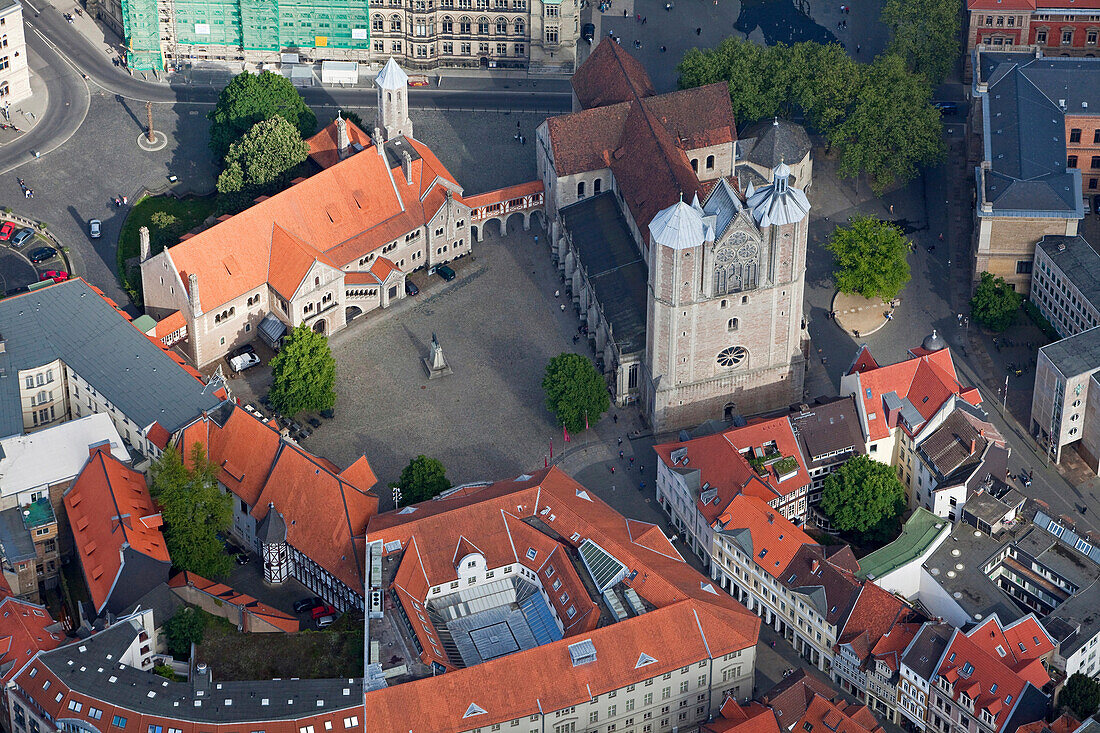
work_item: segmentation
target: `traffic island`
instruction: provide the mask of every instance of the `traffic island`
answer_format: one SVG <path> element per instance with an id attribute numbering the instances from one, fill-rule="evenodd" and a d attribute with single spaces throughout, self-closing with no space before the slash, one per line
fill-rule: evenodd
<path id="1" fill-rule="evenodd" d="M 901 303 L 899 298 L 888 303 L 877 297 L 869 299 L 855 293 L 851 294 L 837 292 L 832 303 L 832 315 L 839 326 L 854 337 L 859 338 L 875 333 L 882 328 L 891 320 L 893 310 Z"/>
<path id="2" fill-rule="evenodd" d="M 148 133 L 141 133 L 137 139 L 137 143 L 140 149 L 147 152 L 154 152 L 164 149 L 167 145 L 168 140 L 166 134 L 160 131 L 153 131 L 151 140 Z"/>

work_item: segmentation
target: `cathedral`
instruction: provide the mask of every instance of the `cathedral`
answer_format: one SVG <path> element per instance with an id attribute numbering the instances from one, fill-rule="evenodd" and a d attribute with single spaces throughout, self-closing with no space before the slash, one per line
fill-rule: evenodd
<path id="1" fill-rule="evenodd" d="M 648 421 L 658 432 L 763 411 L 802 401 L 808 337 L 803 324 L 803 297 L 812 163 L 808 136 L 800 126 L 777 120 L 761 123 L 738 134 L 725 83 L 657 95 L 642 66 L 617 44 L 605 38 L 573 76 L 574 113 L 548 119 L 537 131 L 537 166 L 545 190 L 552 251 L 617 404 L 639 403 Z"/>

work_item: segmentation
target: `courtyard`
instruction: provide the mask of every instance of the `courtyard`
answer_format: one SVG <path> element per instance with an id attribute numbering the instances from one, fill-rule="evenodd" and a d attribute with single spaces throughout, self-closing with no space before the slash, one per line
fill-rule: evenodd
<path id="1" fill-rule="evenodd" d="M 541 467 L 551 439 L 562 435 L 543 403 L 541 380 L 548 359 L 566 350 L 592 354 L 586 342 L 572 343 L 578 322 L 573 308 L 553 295 L 562 285 L 545 246 L 545 237 L 536 245 L 537 227 L 523 232 L 519 217 L 512 217 L 509 235 L 499 236 L 493 223 L 485 240 L 475 245 L 473 255 L 451 263 L 459 276 L 450 284 L 419 271 L 410 277 L 422 289 L 418 297 L 405 299 L 386 311 L 369 313 L 332 337 L 331 344 L 337 363 L 337 414 L 307 440 L 306 447 L 343 467 L 365 453 L 383 484 L 395 480 L 410 459 L 421 453 L 441 460 L 454 484 L 512 476 Z M 453 375 L 429 381 L 422 359 L 428 352 L 433 333 L 437 335 Z"/>

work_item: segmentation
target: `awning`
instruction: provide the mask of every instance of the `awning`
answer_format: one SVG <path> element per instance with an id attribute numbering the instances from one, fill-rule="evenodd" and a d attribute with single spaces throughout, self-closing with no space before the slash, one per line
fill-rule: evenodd
<path id="1" fill-rule="evenodd" d="M 274 313 L 269 313 L 260 323 L 258 329 L 261 337 L 271 348 L 275 349 L 279 348 L 281 341 L 287 330 L 286 326 Z"/>

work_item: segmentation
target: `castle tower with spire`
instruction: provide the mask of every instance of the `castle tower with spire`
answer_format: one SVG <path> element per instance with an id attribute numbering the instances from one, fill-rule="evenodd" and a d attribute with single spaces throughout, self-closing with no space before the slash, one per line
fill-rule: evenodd
<path id="1" fill-rule="evenodd" d="M 783 162 L 772 170 L 772 183 L 756 188 L 749 186 L 743 200 L 726 179 L 721 179 L 703 206 L 696 197 L 690 204 L 682 200 L 659 212 L 649 224 L 649 286 L 646 357 L 651 376 L 643 398 L 656 430 L 695 424 L 719 416 L 749 415 L 802 400 L 805 367 L 802 320 L 809 203 L 803 191 L 791 185 L 789 168 Z"/>
<path id="2" fill-rule="evenodd" d="M 378 115 L 384 136 L 387 141 L 399 136 L 413 137 L 412 123 L 408 111 L 408 76 L 391 57 L 376 78 Z"/>

